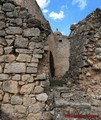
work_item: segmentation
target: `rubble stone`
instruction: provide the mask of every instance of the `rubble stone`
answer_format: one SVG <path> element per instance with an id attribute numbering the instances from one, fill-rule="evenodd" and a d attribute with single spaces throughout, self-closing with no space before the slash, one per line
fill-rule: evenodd
<path id="1" fill-rule="evenodd" d="M 47 101 L 48 97 L 49 96 L 45 93 L 41 93 L 41 94 L 36 95 L 36 99 L 40 101 Z"/>
<path id="2" fill-rule="evenodd" d="M 5 92 L 14 93 L 18 93 L 19 91 L 18 87 L 18 83 L 15 81 L 7 81 L 3 82 L 3 89 Z"/>
<path id="3" fill-rule="evenodd" d="M 22 98 L 18 96 L 14 95 L 11 97 L 11 104 L 14 105 L 21 105 L 22 103 Z"/>
<path id="4" fill-rule="evenodd" d="M 26 72 L 26 68 L 25 63 L 9 63 L 5 64 L 4 74 L 5 73 L 22 73 Z"/>
<path id="5" fill-rule="evenodd" d="M 22 94 L 31 94 L 32 93 L 34 88 L 34 84 L 29 84 L 22 86 L 20 92 Z"/>
<path id="6" fill-rule="evenodd" d="M 22 32 L 24 32 L 24 36 L 27 37 L 35 37 L 40 36 L 40 30 L 37 28 L 29 28 L 31 29 L 26 29 Z"/>

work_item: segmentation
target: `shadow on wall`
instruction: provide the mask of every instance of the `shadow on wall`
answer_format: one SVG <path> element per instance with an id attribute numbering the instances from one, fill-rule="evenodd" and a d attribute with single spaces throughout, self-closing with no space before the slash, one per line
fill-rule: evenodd
<path id="1" fill-rule="evenodd" d="M 49 61 L 50 67 L 50 75 L 53 79 L 55 76 L 55 71 L 54 64 L 54 60 L 52 52 L 50 51 L 49 55 L 49 59 L 50 63 Z"/>
<path id="2" fill-rule="evenodd" d="M 9 118 L 9 114 L 5 113 L 1 110 L 0 111 L 0 120 L 13 120 L 10 116 Z"/>

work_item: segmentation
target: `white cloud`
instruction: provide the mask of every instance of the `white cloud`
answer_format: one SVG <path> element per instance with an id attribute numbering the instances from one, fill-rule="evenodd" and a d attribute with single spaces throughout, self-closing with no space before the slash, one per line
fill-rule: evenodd
<path id="1" fill-rule="evenodd" d="M 87 0 L 73 0 L 72 3 L 72 5 L 78 4 L 81 10 L 82 10 L 86 7 L 87 3 Z"/>
<path id="2" fill-rule="evenodd" d="M 49 5 L 50 1 L 51 0 L 36 0 L 39 6 L 43 9 Z"/>
<path id="3" fill-rule="evenodd" d="M 45 9 L 41 12 L 46 13 L 49 11 L 46 9 Z"/>
<path id="4" fill-rule="evenodd" d="M 58 12 L 60 13 L 52 12 L 50 13 L 49 16 L 50 17 L 55 20 L 62 20 L 64 17 L 64 12 L 62 11 Z"/>

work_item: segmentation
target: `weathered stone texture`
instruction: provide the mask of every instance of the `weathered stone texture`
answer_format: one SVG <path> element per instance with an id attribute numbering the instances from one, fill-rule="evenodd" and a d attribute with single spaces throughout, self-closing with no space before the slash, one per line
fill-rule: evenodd
<path id="1" fill-rule="evenodd" d="M 18 96 L 15 96 L 15 95 L 11 97 L 11 104 L 14 105 L 21 105 L 22 103 L 22 98 Z"/>
<path id="2" fill-rule="evenodd" d="M 29 55 L 23 54 L 19 54 L 19 55 L 16 60 L 16 61 L 23 62 L 31 62 L 31 56 Z"/>
<path id="3" fill-rule="evenodd" d="M 14 10 L 15 6 L 13 4 L 9 3 L 5 3 L 5 5 L 4 3 L 2 8 L 4 12 L 5 11 L 10 12 Z"/>
<path id="4" fill-rule="evenodd" d="M 9 64 L 5 64 L 4 74 L 5 73 L 22 73 L 26 72 L 26 68 L 25 63 L 7 63 Z"/>
<path id="5" fill-rule="evenodd" d="M 7 80 L 9 79 L 9 75 L 5 74 L 0 74 L 0 81 Z"/>
<path id="6" fill-rule="evenodd" d="M 11 55 L 4 55 L 0 56 L 0 63 L 13 62 L 15 60 L 15 56 L 10 54 Z"/>
<path id="7" fill-rule="evenodd" d="M 39 120 L 43 116 L 42 111 L 46 110 L 45 109 L 45 103 L 47 100 L 48 95 L 46 93 L 45 95 L 44 89 L 38 79 L 42 80 L 43 78 L 45 83 L 47 80 L 48 75 L 44 77 L 44 73 L 46 75 L 48 67 L 48 51 L 45 51 L 45 47 L 47 44 L 47 38 L 51 31 L 49 24 L 45 19 L 42 14 L 42 13 L 35 0 L 20 1 L 14 0 L 1 0 L 0 3 L 0 101 L 1 105 L 0 110 L 0 119 L 6 119 L 8 120 L 12 118 L 12 120 L 20 120 L 35 119 Z M 34 114 L 34 118 L 32 118 L 30 114 Z M 29 7 L 29 5 L 34 5 L 34 7 Z M 37 99 L 36 99 L 36 95 L 39 95 Z M 38 74 L 42 75 L 43 76 L 38 76 Z M 40 95 L 40 94 L 44 93 L 44 95 Z M 31 14 L 29 13 L 33 13 L 33 15 Z M 36 78 L 38 78 L 37 80 L 36 82 Z M 34 11 L 31 10 L 33 9 Z"/>
<path id="8" fill-rule="evenodd" d="M 29 28 L 31 29 L 26 29 L 22 32 L 24 32 L 24 36 L 27 37 L 35 37 L 40 36 L 40 30 L 37 28 Z"/>
<path id="9" fill-rule="evenodd" d="M 28 46 L 28 39 L 26 38 L 20 37 L 22 36 L 17 36 L 15 40 L 15 47 L 20 48 L 27 48 Z"/>
<path id="10" fill-rule="evenodd" d="M 3 89 L 5 92 L 14 93 L 18 93 L 19 89 L 18 88 L 18 83 L 15 81 L 7 81 L 3 82 Z"/>
<path id="11" fill-rule="evenodd" d="M 48 97 L 49 96 L 45 93 L 41 93 L 41 94 L 36 95 L 36 99 L 40 101 L 47 101 Z"/>
<path id="12" fill-rule="evenodd" d="M 22 33 L 22 29 L 19 27 L 9 27 L 6 29 L 6 33 L 10 35 L 17 34 L 21 34 Z"/>
<path id="13" fill-rule="evenodd" d="M 22 87 L 20 91 L 21 94 L 29 94 L 33 93 L 34 85 L 35 84 L 29 84 L 22 86 Z"/>
<path id="14" fill-rule="evenodd" d="M 100 70 L 100 62 L 99 62 L 101 50 L 100 45 L 101 32 L 100 30 L 101 20 L 100 22 L 101 16 L 101 11 L 100 9 L 96 9 L 95 11 L 88 16 L 83 20 L 75 25 L 71 26 L 71 33 L 69 37 L 71 46 L 70 49 L 70 66 L 69 70 L 66 74 L 67 79 L 70 80 L 75 80 L 84 79 L 86 80 L 89 76 L 89 80 L 92 80 L 94 76 L 93 76 L 94 74 L 98 75 L 97 72 L 98 71 Z M 88 74 L 89 72 L 90 76 Z M 94 71 L 95 70 L 97 71 Z M 86 76 L 87 74 L 87 77 Z"/>

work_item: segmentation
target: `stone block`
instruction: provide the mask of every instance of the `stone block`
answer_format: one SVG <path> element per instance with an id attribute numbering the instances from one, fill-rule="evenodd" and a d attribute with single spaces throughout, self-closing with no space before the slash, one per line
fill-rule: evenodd
<path id="1" fill-rule="evenodd" d="M 28 18 L 28 11 L 26 9 L 22 9 L 21 11 L 20 9 L 19 16 L 21 18 Z"/>
<path id="2" fill-rule="evenodd" d="M 4 51 L 2 46 L 1 48 L 0 46 L 0 55 L 3 55 L 3 51 Z"/>
<path id="3" fill-rule="evenodd" d="M 0 20 L 4 20 L 5 18 L 4 13 L 2 12 L 0 12 Z"/>
<path id="4" fill-rule="evenodd" d="M 27 66 L 32 67 L 38 67 L 38 63 L 27 63 Z"/>
<path id="5" fill-rule="evenodd" d="M 45 80 L 47 77 L 45 73 L 38 75 L 37 76 L 36 80 Z"/>
<path id="6" fill-rule="evenodd" d="M 29 106 L 36 103 L 36 101 L 35 97 L 30 97 L 32 96 L 25 95 L 23 98 L 23 105 L 28 107 Z"/>
<path id="7" fill-rule="evenodd" d="M 29 106 L 32 104 L 32 100 L 31 97 L 30 97 L 27 95 L 26 94 L 23 98 L 23 105 L 28 107 Z"/>
<path id="8" fill-rule="evenodd" d="M 1 63 L 8 62 L 13 62 L 15 60 L 15 56 L 13 55 L 3 55 L 1 56 L 0 57 L 0 61 Z"/>
<path id="9" fill-rule="evenodd" d="M 27 67 L 27 73 L 37 73 L 37 68 L 33 67 Z"/>
<path id="10" fill-rule="evenodd" d="M 99 70 L 97 71 L 101 70 L 101 63 L 100 62 L 93 65 L 93 70 Z"/>
<path id="11" fill-rule="evenodd" d="M 4 30 L 0 30 L 0 37 L 4 37 L 6 34 Z"/>
<path id="12" fill-rule="evenodd" d="M 35 84 L 26 84 L 28 85 L 24 85 L 21 87 L 20 94 L 29 94 L 33 93 L 34 85 Z"/>
<path id="13" fill-rule="evenodd" d="M 16 49 L 16 52 L 20 54 L 31 54 L 33 52 L 27 49 Z"/>
<path id="14" fill-rule="evenodd" d="M 2 10 L 7 12 L 14 11 L 15 7 L 13 4 L 9 3 L 4 3 L 6 4 L 3 4 Z"/>
<path id="15" fill-rule="evenodd" d="M 30 62 L 31 60 L 31 55 L 23 54 L 19 54 L 16 60 L 16 61 L 25 62 Z"/>
<path id="16" fill-rule="evenodd" d="M 101 48 L 96 48 L 95 51 L 96 54 L 100 54 L 101 52 Z"/>
<path id="17" fill-rule="evenodd" d="M 15 41 L 11 38 L 12 39 L 6 39 L 7 44 L 8 46 L 12 46 L 14 42 Z"/>
<path id="18" fill-rule="evenodd" d="M 7 46 L 7 44 L 6 40 L 2 37 L 0 37 L 0 45 Z M 1 35 L 0 34 L 0 36 L 1 36 Z"/>
<path id="19" fill-rule="evenodd" d="M 22 32 L 22 28 L 18 27 L 9 27 L 7 28 L 6 29 L 6 33 L 10 35 L 19 34 L 23 33 Z"/>
<path id="20" fill-rule="evenodd" d="M 20 81 L 21 79 L 21 75 L 17 74 L 15 74 L 12 78 L 12 80 Z"/>
<path id="21" fill-rule="evenodd" d="M 44 109 L 45 105 L 43 102 L 37 102 L 37 103 L 30 106 L 29 105 L 28 112 L 31 113 L 36 113 L 40 112 Z"/>
<path id="22" fill-rule="evenodd" d="M 101 55 L 97 55 L 96 58 L 101 61 Z"/>
<path id="23" fill-rule="evenodd" d="M 9 63 L 5 64 L 5 66 L 4 73 L 25 73 L 26 71 L 26 67 L 25 63 Z"/>
<path id="24" fill-rule="evenodd" d="M 39 101 L 43 101 L 43 102 L 47 101 L 48 97 L 49 96 L 45 93 L 41 93 L 41 94 L 36 95 L 36 99 Z"/>
<path id="25" fill-rule="evenodd" d="M 0 74 L 0 81 L 7 80 L 9 79 L 9 75 L 5 74 Z"/>
<path id="26" fill-rule="evenodd" d="M 34 49 L 33 53 L 38 54 L 43 54 L 44 52 L 44 50 L 40 48 L 35 48 L 37 49 Z"/>
<path id="27" fill-rule="evenodd" d="M 40 86 L 36 86 L 34 90 L 34 93 L 37 94 L 42 93 L 44 90 L 44 88 Z"/>
<path id="28" fill-rule="evenodd" d="M 10 97 L 9 93 L 5 93 L 3 100 L 3 103 L 9 103 L 10 101 Z"/>
<path id="29" fill-rule="evenodd" d="M 0 29 L 6 28 L 5 27 L 5 22 L 1 21 L 0 22 Z"/>
<path id="30" fill-rule="evenodd" d="M 18 87 L 18 83 L 15 81 L 6 81 L 4 82 L 3 83 L 3 91 L 11 93 L 18 93 L 19 91 Z"/>
<path id="31" fill-rule="evenodd" d="M 38 63 L 39 61 L 39 59 L 34 57 L 33 57 L 31 61 L 31 62 Z"/>
<path id="32" fill-rule="evenodd" d="M 101 47 L 101 42 L 98 42 L 96 45 L 96 47 Z"/>
<path id="33" fill-rule="evenodd" d="M 10 104 L 2 104 L 1 106 L 1 110 L 5 113 L 10 115 L 8 116 L 12 116 L 12 115 L 14 112 L 14 106 L 13 106 Z"/>
<path id="34" fill-rule="evenodd" d="M 35 58 L 42 59 L 42 55 L 40 54 L 33 54 L 33 58 Z"/>
<path id="35" fill-rule="evenodd" d="M 24 36 L 27 37 L 35 37 L 40 36 L 40 30 L 37 28 L 28 28 L 30 29 L 26 29 L 22 32 L 24 32 Z"/>
<path id="36" fill-rule="evenodd" d="M 20 48 L 28 48 L 28 39 L 26 38 L 21 37 L 23 36 L 17 36 L 15 40 L 15 44 L 14 42 L 15 47 Z"/>
<path id="37" fill-rule="evenodd" d="M 16 24 L 20 26 L 22 26 L 22 19 L 20 18 L 16 18 L 15 21 Z"/>
<path id="38" fill-rule="evenodd" d="M 27 110 L 27 107 L 26 107 L 22 105 L 15 105 L 15 112 L 17 113 L 26 114 Z"/>
<path id="39" fill-rule="evenodd" d="M 21 105 L 22 103 L 22 98 L 19 96 L 13 95 L 11 98 L 11 104 L 14 105 Z"/>
<path id="40" fill-rule="evenodd" d="M 30 42 L 29 45 L 29 49 L 34 50 L 35 48 L 35 42 Z"/>
<path id="41" fill-rule="evenodd" d="M 9 46 L 11 47 L 6 47 L 4 48 L 5 54 L 9 54 L 13 52 L 13 46 Z"/>
<path id="42" fill-rule="evenodd" d="M 43 44 L 40 42 L 35 44 L 35 48 L 43 48 Z"/>
<path id="43" fill-rule="evenodd" d="M 9 23 L 8 22 L 9 26 L 22 26 L 22 19 L 21 18 L 16 18 L 16 19 L 8 19 L 9 20 Z M 10 15 L 10 12 L 5 13 L 7 14 L 8 17 Z M 12 16 L 14 16 L 12 15 Z M 13 14 L 13 13 L 12 13 Z"/>
<path id="44" fill-rule="evenodd" d="M 16 49 L 16 52 L 20 54 L 31 54 L 33 52 L 31 50 L 25 49 Z"/>
<path id="45" fill-rule="evenodd" d="M 32 76 L 28 74 L 24 74 L 26 75 L 22 75 L 22 81 L 33 82 L 34 81 L 33 76 Z"/>

